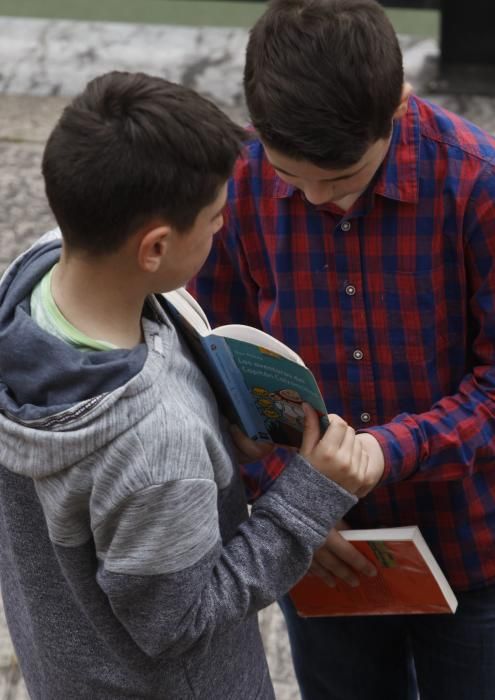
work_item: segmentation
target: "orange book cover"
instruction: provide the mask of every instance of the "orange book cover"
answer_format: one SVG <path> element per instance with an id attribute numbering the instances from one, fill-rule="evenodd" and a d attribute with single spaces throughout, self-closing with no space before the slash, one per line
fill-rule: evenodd
<path id="1" fill-rule="evenodd" d="M 309 573 L 291 590 L 290 595 L 299 614 L 304 617 L 379 614 L 453 613 L 458 605 L 454 594 L 417 527 L 405 527 L 368 530 L 345 530 L 340 533 L 363 553 L 375 566 L 378 572 L 375 578 L 359 575 L 360 585 L 354 588 L 339 580 L 335 588 L 327 585 L 317 576 Z"/>

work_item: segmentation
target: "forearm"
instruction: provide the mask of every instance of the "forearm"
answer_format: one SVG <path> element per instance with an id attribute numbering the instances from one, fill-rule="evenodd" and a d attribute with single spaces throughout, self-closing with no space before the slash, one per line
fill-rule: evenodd
<path id="1" fill-rule="evenodd" d="M 199 561 L 184 569 L 152 576 L 127 574 L 107 570 L 103 560 L 99 572 L 99 583 L 107 595 L 115 613 L 136 643 L 151 657 L 163 654 L 177 655 L 198 643 L 206 643 L 210 636 L 238 622 L 272 602 L 285 593 L 308 568 L 314 551 L 322 544 L 330 528 L 357 500 L 335 484 L 320 475 L 300 458 L 294 458 L 274 487 L 254 505 L 251 518 L 241 525 L 230 540 L 223 545 L 218 541 Z"/>
<path id="2" fill-rule="evenodd" d="M 425 480 L 457 480 L 471 474 L 487 461 L 495 459 L 495 370 L 490 367 L 479 367 L 464 379 L 455 395 L 442 398 L 429 411 L 419 414 L 401 414 L 389 423 L 368 431 L 379 441 L 385 457 L 385 469 L 382 483 L 392 483 L 406 479 Z"/>

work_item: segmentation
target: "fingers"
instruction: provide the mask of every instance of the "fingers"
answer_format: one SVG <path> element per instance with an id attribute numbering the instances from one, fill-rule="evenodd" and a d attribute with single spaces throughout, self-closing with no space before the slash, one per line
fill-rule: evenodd
<path id="1" fill-rule="evenodd" d="M 274 447 L 273 443 L 256 442 L 247 437 L 236 424 L 229 427 L 236 449 L 238 461 L 241 463 L 247 463 L 259 460 L 265 457 L 273 451 Z"/>
<path id="2" fill-rule="evenodd" d="M 366 558 L 352 543 L 344 539 L 338 530 L 332 529 L 327 537 L 325 543 L 316 553 L 314 557 L 314 561 L 320 569 L 325 569 L 326 575 L 343 581 L 352 586 L 359 585 L 359 581 L 358 574 L 369 576 L 374 576 L 378 573 L 373 563 Z"/>
<path id="3" fill-rule="evenodd" d="M 340 416 L 329 414 L 330 425 L 313 452 L 313 464 L 331 478 L 352 493 L 361 487 L 364 476 L 362 460 L 363 446 L 356 443 L 354 428 L 350 427 Z"/>
<path id="4" fill-rule="evenodd" d="M 330 574 L 324 567 L 320 565 L 316 559 L 313 559 L 309 571 L 320 578 L 330 587 L 335 588 L 337 584 L 335 577 Z"/>
<path id="5" fill-rule="evenodd" d="M 359 586 L 359 580 L 357 576 L 351 568 L 347 564 L 325 548 L 322 548 L 315 554 L 314 561 L 320 571 L 324 571 L 326 576 L 333 580 L 338 579 L 353 587 Z M 322 573 L 318 574 L 323 578 Z"/>
<path id="6" fill-rule="evenodd" d="M 354 431 L 341 417 L 335 414 L 328 414 L 329 426 L 321 438 L 321 446 L 333 452 L 335 452 L 342 448 L 346 447 L 348 448 L 354 438 Z M 349 429 L 351 432 L 349 435 Z"/>
<path id="7" fill-rule="evenodd" d="M 304 415 L 304 429 L 301 447 L 299 451 L 302 456 L 306 458 L 310 455 L 320 440 L 321 433 L 318 415 L 314 409 L 304 401 L 303 405 Z"/>
<path id="8" fill-rule="evenodd" d="M 308 404 L 304 404 L 305 418 L 305 427 L 300 454 L 316 469 L 359 498 L 365 496 L 377 484 L 383 473 L 384 465 L 383 453 L 376 439 L 369 435 L 356 435 L 354 429 L 350 426 L 339 416 L 335 414 L 328 414 L 329 425 L 322 437 L 317 413 Z M 368 447 L 370 447 L 373 456 L 371 459 Z"/>
<path id="9" fill-rule="evenodd" d="M 332 529 L 328 535 L 323 548 L 335 555 L 338 558 L 355 570 L 366 575 L 372 575 L 376 574 L 376 569 L 373 563 L 368 560 L 354 545 L 343 537 L 338 530 Z"/>

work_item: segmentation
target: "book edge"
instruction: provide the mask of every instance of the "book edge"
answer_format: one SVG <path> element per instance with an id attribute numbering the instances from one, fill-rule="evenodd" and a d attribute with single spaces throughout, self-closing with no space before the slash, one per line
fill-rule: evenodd
<path id="1" fill-rule="evenodd" d="M 448 605 L 453 613 L 457 608 L 458 602 L 454 592 L 431 551 L 418 526 L 402 526 L 400 527 L 384 528 L 345 530 L 340 531 L 342 536 L 348 541 L 409 541 L 413 542 L 423 558 L 438 586 Z"/>
<path id="2" fill-rule="evenodd" d="M 212 329 L 211 334 L 222 337 L 226 337 L 253 345 L 262 347 L 267 350 L 277 353 L 286 359 L 292 361 L 301 366 L 306 367 L 305 363 L 299 355 L 286 344 L 262 330 L 255 327 L 242 324 L 228 324 Z"/>

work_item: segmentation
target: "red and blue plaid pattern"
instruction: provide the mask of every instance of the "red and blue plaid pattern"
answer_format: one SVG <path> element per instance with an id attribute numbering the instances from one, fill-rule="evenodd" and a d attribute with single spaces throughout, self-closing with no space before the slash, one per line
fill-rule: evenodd
<path id="1" fill-rule="evenodd" d="M 236 322 L 259 326 L 297 351 L 316 376 L 330 412 L 338 413 L 356 428 L 370 430 L 381 443 L 387 462 L 383 482 L 347 515 L 353 528 L 418 524 L 454 588 L 463 590 L 495 580 L 495 141 L 473 125 L 425 101 L 412 97 L 405 117 L 395 122 L 390 151 L 367 191 L 345 215 L 331 205 L 315 206 L 308 204 L 301 192 L 279 180 L 257 140 L 250 143 L 232 178 L 225 225 L 200 276 L 190 286 L 214 325 Z M 254 498 L 268 488 L 283 467 L 283 460 L 277 456 L 245 474 Z"/>

